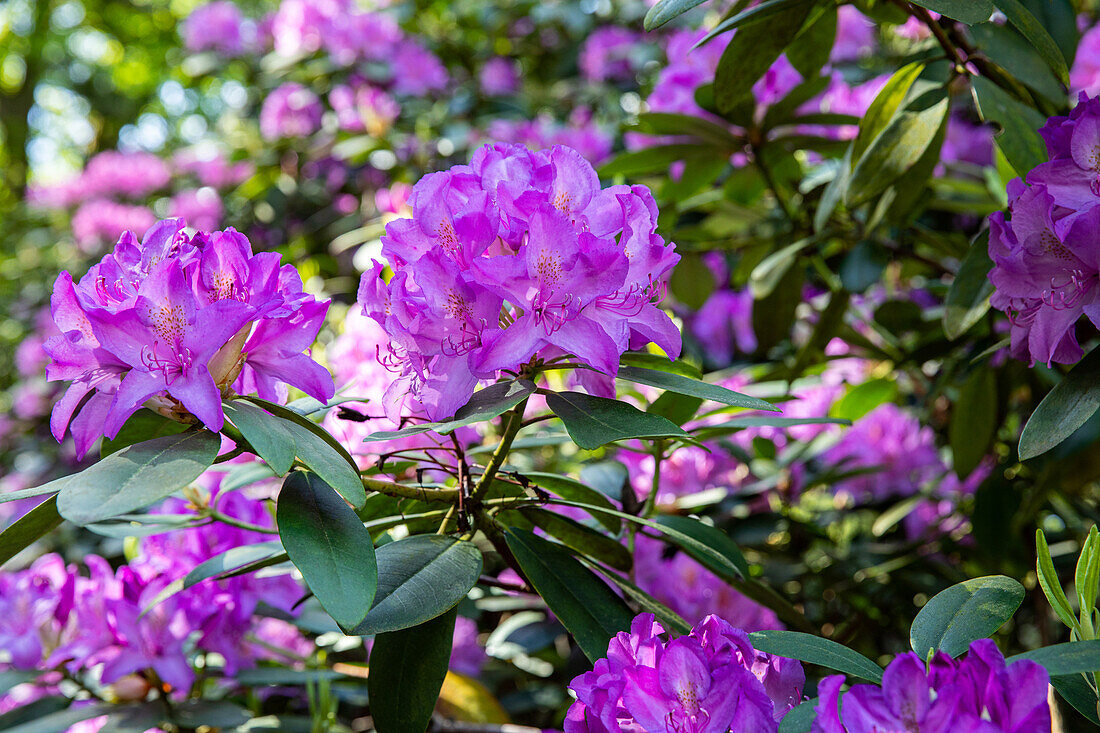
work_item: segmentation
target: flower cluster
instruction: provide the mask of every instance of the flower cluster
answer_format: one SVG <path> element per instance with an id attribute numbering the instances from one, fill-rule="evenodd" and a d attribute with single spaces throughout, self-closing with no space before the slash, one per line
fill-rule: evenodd
<path id="1" fill-rule="evenodd" d="M 1041 131 L 1051 158 L 1026 174 L 1026 183 L 1016 178 L 1008 185 L 1009 217 L 998 211 L 990 217 L 989 254 L 995 265 L 988 276 L 995 288 L 990 304 L 1008 314 L 1011 324 L 1011 352 L 1014 357 L 1036 363 L 1074 363 L 1084 354 L 1077 340 L 1075 327 L 1082 314 L 1100 326 L 1099 280 L 1100 262 L 1095 245 L 1095 233 L 1100 225 L 1100 195 L 1097 188 L 1097 176 L 1100 171 L 1100 98 L 1082 97 L 1068 117 L 1051 117 Z"/>
<path id="2" fill-rule="evenodd" d="M 322 402 L 335 393 L 329 373 L 306 355 L 324 319 L 329 304 L 303 292 L 300 279 L 293 265 L 280 266 L 278 253 L 253 254 L 248 239 L 233 229 L 187 236 L 181 220 L 164 220 L 151 227 L 140 241 L 127 231 L 113 250 L 76 283 L 68 272 L 61 272 L 55 283 L 51 304 L 54 321 L 61 334 L 46 341 L 45 350 L 52 360 L 47 369 L 47 379 L 73 382 L 52 412 L 51 429 L 59 441 L 70 426 L 81 456 L 100 434 L 113 438 L 129 416 L 144 405 L 174 419 L 199 422 L 216 431 L 223 427 L 222 396 L 234 391 L 276 400 L 285 397 L 285 385 L 293 385 Z"/>
<path id="3" fill-rule="evenodd" d="M 288 612 L 305 591 L 289 574 L 261 576 L 247 575 L 198 583 L 153 606 L 153 601 L 173 579 L 182 577 L 199 564 L 228 549 L 264 539 L 262 533 L 216 524 L 147 537 L 133 562 L 115 571 L 98 555 L 84 557 L 85 574 L 56 555 L 43 556 L 28 569 L 0 575 L 0 647 L 5 650 L 0 669 L 48 671 L 63 668 L 70 674 L 82 676 L 93 671 L 98 682 L 108 686 L 150 669 L 175 692 L 187 693 L 195 677 L 189 658 L 194 653 L 216 653 L 222 659 L 221 668 L 228 676 L 265 658 L 278 658 L 277 648 L 290 653 L 282 661 L 310 653 L 310 644 L 287 622 L 256 615 L 260 603 Z M 219 510 L 242 522 L 269 527 L 272 519 L 263 505 L 231 492 L 219 500 Z M 166 508 L 185 512 L 182 501 Z M 138 699 L 149 688 L 138 682 Z"/>
<path id="4" fill-rule="evenodd" d="M 881 687 L 867 684 L 855 685 L 840 698 L 843 676 L 828 676 L 819 685 L 820 698 L 813 733 L 875 733 L 879 731 L 919 731 L 923 733 L 948 733 L 965 730 L 977 733 L 1045 733 L 1051 730 L 1051 715 L 1047 699 L 1049 676 L 1043 666 L 1025 659 L 1008 664 L 993 641 L 984 639 L 972 643 L 965 659 L 955 660 L 938 651 L 927 667 L 916 654 L 909 652 L 896 657 L 885 670 Z"/>
<path id="5" fill-rule="evenodd" d="M 645 47 L 644 38 L 629 30 L 615 25 L 594 30 L 587 38 L 580 51 L 578 63 L 583 77 L 594 82 L 610 81 L 614 82 L 630 80 L 640 66 L 638 55 Z"/>
<path id="6" fill-rule="evenodd" d="M 620 731 L 678 731 L 684 733 L 775 733 L 780 719 L 800 702 L 805 678 L 800 662 L 755 651 L 746 634 L 715 615 L 708 616 L 688 634 L 665 643 L 659 636 L 665 631 L 650 613 L 636 616 L 629 632 L 620 632 L 609 644 L 607 657 L 596 662 L 593 671 L 575 677 L 570 686 L 577 698 L 565 717 L 565 733 L 614 733 Z"/>
<path id="7" fill-rule="evenodd" d="M 365 313 L 381 324 L 392 340 L 385 361 L 398 374 L 384 401 L 388 411 L 400 409 L 405 393 L 412 393 L 432 420 L 449 416 L 469 399 L 478 380 L 495 378 L 500 371 L 518 372 L 533 359 L 552 359 L 568 354 L 605 375 L 615 375 L 622 352 L 654 342 L 673 358 L 680 352 L 680 333 L 670 318 L 656 304 L 662 292 L 662 280 L 679 258 L 656 232 L 657 208 L 649 190 L 641 186 L 614 186 L 602 190 L 593 167 L 575 150 L 560 146 L 537 153 L 516 145 L 492 145 L 477 150 L 470 164 L 426 176 L 413 188 L 412 217 L 389 223 L 381 252 L 395 272 L 387 284 L 381 277 L 385 265 L 377 261 L 363 276 L 358 295 Z"/>

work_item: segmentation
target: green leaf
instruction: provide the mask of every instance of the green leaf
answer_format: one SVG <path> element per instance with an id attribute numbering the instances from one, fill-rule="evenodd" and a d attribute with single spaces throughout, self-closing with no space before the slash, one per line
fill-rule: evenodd
<path id="1" fill-rule="evenodd" d="M 415 627 L 380 634 L 375 638 L 369 660 L 367 687 L 371 715 L 375 729 L 380 733 L 423 733 L 428 727 L 447 671 L 452 648 L 457 609 L 452 610 Z"/>
<path id="2" fill-rule="evenodd" d="M 872 140 L 853 168 L 847 191 L 847 204 L 854 205 L 863 202 L 881 192 L 916 165 L 937 136 L 946 119 L 948 108 L 947 89 L 943 86 L 924 94 L 902 111 L 896 114 L 877 137 Z"/>
<path id="3" fill-rule="evenodd" d="M 356 635 L 367 635 L 398 630 L 421 624 L 443 613 L 461 601 L 476 582 L 482 570 L 482 556 L 475 544 L 448 536 L 417 535 L 383 545 L 377 551 L 378 587 L 373 606 L 352 633 Z"/>
<path id="4" fill-rule="evenodd" d="M 1100 409 L 1100 348 L 1096 348 L 1079 361 L 1042 400 L 1025 424 L 1020 438 L 1019 453 L 1021 460 L 1028 460 L 1051 450 L 1069 437 Z"/>
<path id="5" fill-rule="evenodd" d="M 810 733 L 813 723 L 817 716 L 816 708 L 819 703 L 819 698 L 814 698 L 801 703 L 784 715 L 779 725 L 778 733 Z"/>
<path id="6" fill-rule="evenodd" d="M 290 559 L 301 572 L 306 583 L 323 607 L 342 629 L 352 629 L 362 622 L 373 602 L 379 580 L 374 548 L 370 533 L 347 504 L 328 484 L 312 473 L 296 471 L 289 474 L 283 484 L 277 503 L 277 521 L 281 540 Z"/>
<path id="7" fill-rule="evenodd" d="M 597 531 L 560 514 L 538 507 L 526 506 L 519 509 L 520 513 L 550 536 L 556 538 L 567 547 L 581 554 L 600 561 L 613 568 L 625 571 L 632 567 L 632 554 L 619 542 Z"/>
<path id="8" fill-rule="evenodd" d="M 853 249 L 846 254 L 840 264 L 839 273 L 844 289 L 852 293 L 862 293 L 869 287 L 879 281 L 890 260 L 889 252 L 867 240 L 860 240 Z"/>
<path id="9" fill-rule="evenodd" d="M 1046 668 L 1052 677 L 1083 673 L 1100 672 L 1100 640 L 1085 640 L 1056 644 L 1029 651 L 1007 658 L 1006 663 L 1024 659 L 1036 662 Z"/>
<path id="10" fill-rule="evenodd" d="M 826 425 L 831 424 L 847 426 L 851 424 L 851 420 L 840 418 L 789 418 L 760 416 L 762 417 L 747 417 L 735 418 L 725 422 L 713 425 L 708 425 L 692 429 L 692 435 L 698 440 L 707 440 L 726 435 L 751 427 L 789 427 L 807 425 Z"/>
<path id="11" fill-rule="evenodd" d="M 287 423 L 268 412 L 244 400 L 236 400 L 223 403 L 224 414 L 237 428 L 263 461 L 279 476 L 285 475 L 293 465 L 297 452 L 297 446 L 293 429 L 287 427 Z"/>
<path id="12" fill-rule="evenodd" d="M 536 486 L 560 497 L 567 500 L 594 505 L 609 509 L 615 508 L 609 499 L 601 492 L 581 482 L 570 478 L 543 472 L 525 472 L 524 476 Z M 593 517 L 611 532 L 618 533 L 621 528 L 621 523 L 618 519 L 602 513 L 594 513 Z"/>
<path id="13" fill-rule="evenodd" d="M 188 424 L 172 420 L 150 410 L 142 408 L 128 418 L 113 440 L 104 438 L 100 446 L 100 454 L 103 458 L 130 445 L 160 437 L 178 434 L 188 429 Z"/>
<path id="14" fill-rule="evenodd" d="M 837 8 L 835 4 L 829 3 L 821 7 L 803 28 L 786 52 L 788 60 L 795 69 L 805 78 L 817 76 L 828 63 L 835 41 L 837 30 Z"/>
<path id="15" fill-rule="evenodd" d="M 220 435 L 206 430 L 193 430 L 132 445 L 108 456 L 87 469 L 63 480 L 57 500 L 57 508 L 62 517 L 78 525 L 86 525 L 138 510 L 161 500 L 194 481 L 214 462 L 220 447 Z"/>
<path id="16" fill-rule="evenodd" d="M 971 642 L 991 635 L 1010 619 L 1022 602 L 1025 594 L 1024 587 L 1014 580 L 1003 576 L 987 576 L 962 582 L 950 587 L 933 597 L 919 612 L 913 622 L 910 633 L 911 647 L 924 660 L 932 651 L 941 650 L 954 658 L 966 652 Z"/>
<path id="17" fill-rule="evenodd" d="M 1078 629 L 1079 625 L 1062 588 L 1060 580 L 1054 567 L 1048 544 L 1043 531 L 1039 528 L 1036 532 L 1037 561 L 1036 566 L 1038 580 L 1046 598 L 1061 621 L 1070 629 Z"/>
<path id="18" fill-rule="evenodd" d="M 852 421 L 856 421 L 867 414 L 880 405 L 892 401 L 896 398 L 898 391 L 897 382 L 891 379 L 875 379 L 864 382 L 853 387 L 839 400 L 832 407 L 829 412 L 832 417 Z"/>
<path id="19" fill-rule="evenodd" d="M 750 577 L 748 564 L 737 544 L 723 531 L 692 517 L 677 515 L 663 515 L 655 518 L 655 522 L 665 529 L 664 534 L 674 541 L 686 552 L 702 564 L 720 575 L 728 575 L 731 565 L 742 579 Z M 694 541 L 687 544 L 681 540 L 685 537 L 690 538 Z M 723 558 L 723 562 L 716 561 L 715 552 Z M 668 529 L 674 530 L 677 534 L 669 535 Z M 705 547 L 707 551 L 701 551 L 701 546 Z"/>
<path id="20" fill-rule="evenodd" d="M 43 697 L 0 714 L 0 731 L 8 731 L 21 724 L 44 718 L 50 715 L 67 709 L 71 702 L 68 698 L 51 696 Z M 0 687 L 5 693 L 17 684 L 33 681 L 42 674 L 38 672 L 27 679 L 18 681 L 13 680 L 10 686 Z M 5 676 L 11 672 L 5 672 Z"/>
<path id="21" fill-rule="evenodd" d="M 8 492 L 4 493 L 0 493 L 0 504 L 8 503 L 25 499 L 58 492 L 63 484 L 68 480 L 69 476 L 65 476 L 48 483 L 37 487 Z"/>
<path id="22" fill-rule="evenodd" d="M 996 134 L 994 140 L 1009 163 L 1021 177 L 1047 159 L 1045 144 L 1037 131 L 1045 122 L 1045 118 L 1037 111 L 1020 102 L 988 79 L 976 76 L 971 78 L 971 85 L 979 113 L 983 121 L 997 123 L 1002 131 Z"/>
<path id="23" fill-rule="evenodd" d="M 667 390 L 680 394 L 697 397 L 727 405 L 748 409 L 781 412 L 779 408 L 766 401 L 730 390 L 721 386 L 667 372 L 635 367 L 626 366 L 619 369 L 618 378 Z"/>
<path id="24" fill-rule="evenodd" d="M 57 497 L 55 494 L 0 531 L 0 567 L 27 547 L 58 527 L 64 521 L 57 511 Z"/>
<path id="25" fill-rule="evenodd" d="M 1062 698 L 1095 725 L 1100 726 L 1100 716 L 1097 709 L 1097 696 L 1090 686 L 1085 677 L 1079 674 L 1061 676 L 1055 676 L 1051 678 L 1051 684 Z"/>
<path id="26" fill-rule="evenodd" d="M 55 712 L 50 713 L 27 722 L 3 729 L 5 733 L 64 733 L 77 723 L 107 714 L 115 710 L 113 706 L 103 703 L 97 703 L 79 707 L 71 707 Z"/>
<path id="27" fill-rule="evenodd" d="M 494 384 L 473 394 L 469 402 L 457 411 L 451 419 L 446 421 L 421 424 L 395 431 L 379 431 L 367 437 L 366 441 L 388 440 L 432 431 L 442 434 L 449 434 L 460 427 L 492 419 L 513 408 L 532 394 L 536 388 L 533 382 L 526 380 L 515 380 Z"/>
<path id="28" fill-rule="evenodd" d="M 859 160 L 875 138 L 880 135 L 901 107 L 913 85 L 926 68 L 922 62 L 913 62 L 904 66 L 894 73 L 870 105 L 859 126 L 859 131 L 851 147 L 851 160 L 854 162 Z"/>
<path id="29" fill-rule="evenodd" d="M 338 492 L 356 508 L 362 507 L 367 497 L 355 461 L 341 444 L 320 426 L 298 413 L 283 406 L 254 397 L 247 396 L 242 398 L 263 408 L 276 417 L 284 421 L 283 428 L 293 436 L 297 458 Z"/>
<path id="30" fill-rule="evenodd" d="M 1027 39 L 1064 85 L 1070 85 L 1069 72 L 1065 58 L 1057 44 L 1044 27 L 1026 7 L 1018 0 L 994 0 L 996 5 L 1005 15 L 1009 22 L 1013 26 Z"/>
<path id="31" fill-rule="evenodd" d="M 976 369 L 961 388 L 953 409 L 948 433 L 956 474 L 965 480 L 988 453 L 994 440 L 997 428 L 998 405 L 996 377 L 994 371 L 987 369 Z"/>
<path id="32" fill-rule="evenodd" d="M 572 635 L 583 652 L 593 662 L 606 655 L 609 641 L 617 632 L 628 630 L 633 618 L 632 612 L 614 592 L 561 546 L 543 539 L 528 531 L 518 528 L 511 528 L 504 533 L 507 544 L 524 574 L 552 611 Z"/>
<path id="33" fill-rule="evenodd" d="M 702 154 L 718 154 L 713 145 L 685 144 L 671 144 L 635 151 L 623 152 L 599 167 L 598 172 L 601 178 L 608 178 L 618 175 L 630 176 L 656 172 L 666 172 L 670 164 Z"/>
<path id="34" fill-rule="evenodd" d="M 665 418 L 640 411 L 626 403 L 576 392 L 553 392 L 546 396 L 547 406 L 562 420 L 571 439 L 581 448 L 592 450 L 617 440 L 637 438 L 686 437 L 687 433 L 681 428 Z"/>
<path id="35" fill-rule="evenodd" d="M 1100 536 L 1095 525 L 1090 528 L 1088 536 L 1081 550 L 1075 572 L 1075 589 L 1078 596 L 1080 611 L 1082 618 L 1091 618 L 1092 611 L 1096 603 L 1098 589 L 1097 585 L 1100 580 Z"/>
<path id="36" fill-rule="evenodd" d="M 212 578 L 241 569 L 267 559 L 284 556 L 285 551 L 280 541 L 274 540 L 265 542 L 237 546 L 216 555 L 194 567 L 184 578 L 184 588 L 190 587 L 207 579 Z"/>
<path id="37" fill-rule="evenodd" d="M 604 568 L 596 566 L 594 570 L 600 575 L 619 587 L 643 612 L 653 613 L 656 618 L 671 631 L 677 634 L 687 634 L 691 632 L 692 626 L 676 612 L 639 587 L 627 578 Z"/>
<path id="38" fill-rule="evenodd" d="M 720 24 L 706 38 L 710 38 L 734 27 L 743 26 L 742 30 L 735 34 L 721 56 L 715 75 L 714 89 L 716 106 L 724 114 L 731 114 L 740 105 L 751 103 L 752 87 L 771 66 L 800 31 L 813 6 L 812 0 L 771 0 L 734 16 Z"/>
<path id="39" fill-rule="evenodd" d="M 994 22 L 985 22 L 974 26 L 970 31 L 975 43 L 989 59 L 1005 70 L 1016 80 L 1026 85 L 1051 101 L 1062 103 L 1066 92 L 1030 42 L 1014 29 Z"/>
<path id="40" fill-rule="evenodd" d="M 242 725 L 251 719 L 251 714 L 243 708 L 227 700 L 185 700 L 173 706 L 169 720 L 186 729 L 206 728 L 229 729 Z"/>
<path id="41" fill-rule="evenodd" d="M 716 288 L 714 277 L 709 267 L 699 253 L 684 253 L 671 274 L 669 281 L 669 287 L 675 299 L 692 310 L 697 310 L 703 306 Z"/>
<path id="42" fill-rule="evenodd" d="M 913 0 L 914 3 L 953 19 L 969 25 L 987 21 L 993 13 L 993 0 Z"/>
<path id="43" fill-rule="evenodd" d="M 620 365 L 648 369 L 676 374 L 693 379 L 701 379 L 702 373 L 696 365 L 681 359 L 671 360 L 667 357 L 652 353 L 632 351 L 623 353 L 620 358 Z"/>
<path id="44" fill-rule="evenodd" d="M 741 143 L 730 131 L 728 127 L 716 123 L 710 120 L 691 115 L 657 112 L 648 112 L 637 115 L 637 131 L 657 135 L 691 135 L 703 142 L 731 149 L 738 147 Z"/>
<path id="45" fill-rule="evenodd" d="M 834 641 L 802 632 L 779 630 L 765 630 L 754 632 L 749 635 L 754 648 L 764 652 L 794 659 L 828 668 L 878 684 L 882 681 L 883 669 L 871 660 L 849 648 Z"/>
<path id="46" fill-rule="evenodd" d="M 989 309 L 989 298 L 993 291 L 993 286 L 987 276 L 993 265 L 988 253 L 988 241 L 989 233 L 987 228 L 973 240 L 948 291 L 943 318 L 944 333 L 949 340 L 955 340 L 979 322 Z"/>
<path id="47" fill-rule="evenodd" d="M 644 19 L 644 29 L 648 32 L 656 29 L 688 11 L 703 3 L 706 0 L 660 0 L 648 10 Z"/>

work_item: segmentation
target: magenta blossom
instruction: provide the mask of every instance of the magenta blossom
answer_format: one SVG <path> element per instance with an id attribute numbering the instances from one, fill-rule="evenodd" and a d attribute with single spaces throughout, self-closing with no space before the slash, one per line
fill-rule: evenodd
<path id="1" fill-rule="evenodd" d="M 609 644 L 607 657 L 596 662 L 593 671 L 577 676 L 570 685 L 577 698 L 565 717 L 565 733 L 604 733 L 656 731 L 676 731 L 682 733 L 775 733 L 780 719 L 801 700 L 804 675 L 800 662 L 755 651 L 746 634 L 715 615 L 708 616 L 687 635 L 665 643 L 659 636 L 665 631 L 650 613 L 636 616 L 629 632 L 620 632 Z"/>
<path id="2" fill-rule="evenodd" d="M 320 129 L 323 110 L 319 99 L 311 90 L 295 82 L 286 82 L 270 93 L 266 98 L 261 109 L 259 121 L 261 133 L 266 140 L 285 138 L 306 137 Z"/>
<path id="3" fill-rule="evenodd" d="M 498 56 L 487 60 L 479 72 L 479 84 L 482 92 L 489 96 L 503 96 L 513 94 L 519 89 L 520 81 L 516 62 L 509 58 Z"/>
<path id="4" fill-rule="evenodd" d="M 570 354 L 604 374 L 614 376 L 622 352 L 654 342 L 673 358 L 680 353 L 680 334 L 670 318 L 656 305 L 663 291 L 663 279 L 679 258 L 656 232 L 657 208 L 646 187 L 614 186 L 603 190 L 591 165 L 575 150 L 560 146 L 536 153 L 519 146 L 497 145 L 480 148 L 469 165 L 427 175 L 416 184 L 410 202 L 414 217 L 390 222 L 381 251 L 395 273 L 384 283 L 381 262 L 364 274 L 358 295 L 365 312 L 383 327 L 392 339 L 385 361 L 397 375 L 383 404 L 394 411 L 408 392 L 423 405 L 430 420 L 447 417 L 468 400 L 478 380 L 494 380 L 501 371 L 517 372 L 532 360 Z"/>
<path id="5" fill-rule="evenodd" d="M 1008 314 L 1011 324 L 1011 354 L 1034 363 L 1073 363 L 1083 356 L 1074 328 L 1083 314 L 1095 324 L 1100 324 L 1099 284 L 1100 262 L 1094 238 L 1100 223 L 1100 197 L 1096 188 L 1100 162 L 1095 150 L 1100 130 L 1100 98 L 1082 97 L 1068 117 L 1052 117 L 1041 130 L 1051 158 L 1027 173 L 1026 183 L 1017 179 L 1008 184 L 1009 216 L 999 211 L 990 217 L 989 253 L 994 265 L 988 276 L 995 288 L 990 304 Z"/>
<path id="6" fill-rule="evenodd" d="M 242 29 L 244 21 L 239 8 L 229 0 L 215 0 L 193 10 L 183 23 L 181 30 L 185 45 L 190 51 L 199 51 L 212 50 L 230 57 L 240 55 L 246 49 Z"/>
<path id="7" fill-rule="evenodd" d="M 70 427 L 82 456 L 100 434 L 113 439 L 127 418 L 143 406 L 182 421 L 202 423 L 214 431 L 222 428 L 221 399 L 235 392 L 254 392 L 266 399 L 281 399 L 281 383 L 294 385 L 321 401 L 331 398 L 334 390 L 329 373 L 304 354 L 320 328 L 328 305 L 303 292 L 293 265 L 280 266 L 277 253 L 253 254 L 248 240 L 234 229 L 188 237 L 180 220 L 165 220 L 148 229 L 140 243 L 130 231 L 124 234 L 114 249 L 76 283 L 67 271 L 58 276 L 51 301 L 54 321 L 61 333 L 47 341 L 44 348 L 52 360 L 46 378 L 73 382 L 54 408 L 50 426 L 59 441 Z"/>
<path id="8" fill-rule="evenodd" d="M 1008 665 L 993 641 L 984 639 L 972 643 L 965 660 L 955 660 L 938 651 L 927 668 L 918 656 L 911 652 L 897 656 L 885 670 L 881 687 L 867 684 L 854 685 L 841 699 L 840 690 L 845 678 L 838 676 L 826 677 L 819 685 L 820 700 L 813 728 L 813 733 L 880 733 L 886 731 L 912 731 L 922 733 L 953 733 L 960 730 L 978 733 L 1048 733 L 1051 729 L 1051 715 L 1047 700 L 1049 676 L 1043 667 L 1031 661 L 1021 660 Z"/>
<path id="9" fill-rule="evenodd" d="M 400 105 L 386 92 L 362 82 L 347 85 L 336 85 L 329 94 L 329 101 L 336 114 L 341 129 L 353 132 L 366 132 L 377 137 L 384 135 L 390 128 L 400 112 Z"/>
<path id="10" fill-rule="evenodd" d="M 635 51 L 643 40 L 639 34 L 617 26 L 610 26 L 595 30 L 588 37 L 581 48 L 578 62 L 582 76 L 589 81 L 600 82 L 610 81 L 614 82 L 630 80 L 635 73 Z"/>

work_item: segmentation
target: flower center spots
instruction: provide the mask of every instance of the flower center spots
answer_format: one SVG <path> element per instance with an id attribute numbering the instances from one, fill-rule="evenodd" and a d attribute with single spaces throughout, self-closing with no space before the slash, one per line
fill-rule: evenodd
<path id="1" fill-rule="evenodd" d="M 680 703 L 686 711 L 695 712 L 699 710 L 698 693 L 696 686 L 692 683 L 688 682 L 677 688 L 676 692 L 677 698 Z"/>
<path id="2" fill-rule="evenodd" d="M 568 191 L 560 191 L 555 196 L 553 200 L 553 205 L 555 208 L 563 213 L 568 213 L 572 211 L 573 197 Z"/>
<path id="3" fill-rule="evenodd" d="M 180 305 L 174 306 L 166 303 L 154 308 L 150 308 L 149 317 L 153 323 L 155 331 L 163 341 L 174 344 L 179 342 L 183 337 L 186 331 L 187 323 L 184 307 Z"/>
<path id="4" fill-rule="evenodd" d="M 544 252 L 539 255 L 536 266 L 536 271 L 541 280 L 546 284 L 553 286 L 558 284 L 562 279 L 562 273 L 561 260 L 548 252 Z"/>
<path id="5" fill-rule="evenodd" d="M 447 253 L 453 257 L 457 256 L 460 248 L 459 242 L 453 226 L 450 220 L 445 219 L 440 224 L 437 230 L 437 234 L 440 244 Z"/>
<path id="6" fill-rule="evenodd" d="M 469 305 L 463 297 L 453 289 L 448 291 L 446 300 L 444 304 L 444 309 L 448 316 L 457 320 L 466 320 L 472 315 L 472 311 Z"/>
<path id="7" fill-rule="evenodd" d="M 1048 230 L 1039 235 L 1043 253 L 1060 262 L 1072 262 L 1076 260 L 1074 256 L 1057 238 L 1053 233 Z"/>
<path id="8" fill-rule="evenodd" d="M 234 277 L 228 273 L 219 273 L 214 277 L 213 290 L 210 296 L 211 302 L 214 302 L 233 298 L 236 293 L 236 282 Z"/>

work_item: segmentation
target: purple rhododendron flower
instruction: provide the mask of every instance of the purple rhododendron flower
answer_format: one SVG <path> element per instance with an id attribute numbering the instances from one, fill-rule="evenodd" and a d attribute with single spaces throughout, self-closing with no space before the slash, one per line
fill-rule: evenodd
<path id="1" fill-rule="evenodd" d="M 596 82 L 629 80 L 634 75 L 635 67 L 632 57 L 635 48 L 644 39 L 636 33 L 621 27 L 611 26 L 595 30 L 588 37 L 581 48 L 578 63 L 583 78 Z"/>
<path id="2" fill-rule="evenodd" d="M 400 113 L 400 105 L 388 94 L 382 90 L 355 79 L 351 84 L 336 85 L 329 94 L 329 102 L 335 112 L 341 129 L 352 132 L 366 132 L 377 137 L 384 136 Z"/>
<path id="3" fill-rule="evenodd" d="M 212 50 L 230 57 L 240 55 L 245 49 L 244 37 L 242 33 L 243 18 L 238 7 L 229 0 L 216 0 L 194 9 L 183 22 L 181 30 L 185 46 L 192 51 Z"/>
<path id="4" fill-rule="evenodd" d="M 504 96 L 513 94 L 519 89 L 520 81 L 516 62 L 512 59 L 505 57 L 497 56 L 486 61 L 480 70 L 478 78 L 481 91 L 488 96 Z"/>
<path id="5" fill-rule="evenodd" d="M 1008 184 L 1009 216 L 999 211 L 990 217 L 989 253 L 994 265 L 988 276 L 995 288 L 990 304 L 1008 314 L 1011 325 L 1011 354 L 1032 363 L 1074 363 L 1084 354 L 1076 338 L 1075 327 L 1082 314 L 1100 326 L 1098 276 L 1100 261 L 1094 235 L 1100 227 L 1100 197 L 1096 184 L 1100 166 L 1100 99 L 1083 96 L 1067 117 L 1051 117 L 1041 131 L 1051 159 L 1035 167 L 1026 177 L 1026 183 L 1017 179 Z"/>
<path id="6" fill-rule="evenodd" d="M 820 700 L 816 709 L 817 716 L 812 729 L 814 733 L 880 733 L 884 731 L 912 731 L 922 733 L 952 733 L 963 730 L 978 733 L 1048 733 L 1051 729 L 1051 715 L 1047 699 L 1049 675 L 1042 666 L 1026 659 L 1008 665 L 993 641 L 982 639 L 971 643 L 969 652 L 963 660 L 955 660 L 938 651 L 927 666 L 912 652 L 899 655 L 886 668 L 881 686 L 863 684 L 855 685 L 841 698 L 842 676 L 828 676 L 819 685 Z"/>
<path id="7" fill-rule="evenodd" d="M 306 137 L 320 129 L 323 110 L 319 99 L 309 88 L 295 82 L 286 82 L 271 92 L 265 99 L 260 112 L 259 122 L 261 133 L 265 139 L 272 140 L 283 138 Z"/>
<path id="8" fill-rule="evenodd" d="M 800 662 L 755 651 L 746 633 L 714 615 L 708 616 L 687 635 L 666 642 L 659 637 L 665 631 L 650 613 L 635 617 L 630 632 L 620 632 L 609 643 L 607 657 L 597 661 L 592 671 L 576 677 L 570 685 L 577 698 L 565 717 L 565 733 L 602 733 L 656 731 L 677 731 L 683 733 L 775 733 L 780 719 L 801 700 L 804 675 Z"/>
<path id="9" fill-rule="evenodd" d="M 450 79 L 449 75 L 439 58 L 414 40 L 406 40 L 397 44 L 393 52 L 392 65 L 394 76 L 392 90 L 398 95 L 422 96 L 430 92 L 445 89 Z"/>
<path id="10" fill-rule="evenodd" d="M 868 56 L 874 51 L 876 38 L 875 33 L 876 25 L 853 5 L 843 5 L 837 8 L 837 26 L 835 42 L 830 57 L 831 62 L 850 61 Z"/>
<path id="11" fill-rule="evenodd" d="M 1100 24 L 1090 28 L 1082 34 L 1070 73 L 1070 88 L 1072 92 L 1085 94 L 1092 96 L 1100 95 Z"/>
<path id="12" fill-rule="evenodd" d="M 231 162 L 214 146 L 200 144 L 180 151 L 173 156 L 173 164 L 179 172 L 193 174 L 202 185 L 217 189 L 236 185 L 249 177 L 253 171 L 253 165 L 246 161 Z"/>
<path id="13" fill-rule="evenodd" d="M 363 275 L 358 296 L 365 313 L 382 325 L 391 338 L 385 363 L 398 375 L 383 400 L 391 420 L 408 392 L 423 405 L 430 420 L 448 417 L 467 401 L 479 380 L 493 380 L 501 370 L 517 371 L 533 359 L 570 354 L 606 375 L 615 375 L 622 352 L 654 342 L 673 358 L 680 352 L 680 333 L 671 320 L 656 304 L 663 290 L 663 279 L 680 257 L 655 231 L 658 211 L 649 190 L 642 186 L 615 186 L 602 190 L 593 167 L 575 150 L 561 146 L 536 153 L 520 146 L 497 144 L 479 149 L 469 165 L 426 175 L 416 184 L 410 201 L 414 217 L 389 223 L 381 252 L 395 272 L 388 283 L 381 279 L 381 262 Z"/>
<path id="14" fill-rule="evenodd" d="M 116 240 L 126 231 L 144 231 L 157 222 L 155 214 L 146 207 L 119 203 L 105 199 L 91 199 L 80 206 L 74 214 L 71 223 L 74 239 L 82 251 L 89 252 L 99 250 L 102 245 Z"/>
<path id="15" fill-rule="evenodd" d="M 213 431 L 222 429 L 221 397 L 234 393 L 255 392 L 265 399 L 280 400 L 287 383 L 324 402 L 335 393 L 329 373 L 306 355 L 324 319 L 329 304 L 304 293 L 294 266 L 279 266 L 279 254 L 253 253 L 246 237 L 232 229 L 188 237 L 179 219 L 162 221 L 147 230 L 141 242 L 130 232 L 123 234 L 115 248 L 76 283 L 67 271 L 57 277 L 51 302 L 53 319 L 61 334 L 48 340 L 44 347 L 51 360 L 46 378 L 73 382 L 52 410 L 51 429 L 58 440 L 71 428 L 79 455 L 85 454 L 99 434 L 113 438 L 129 416 L 143 405 L 175 419 L 201 422 Z"/>
<path id="16" fill-rule="evenodd" d="M 183 219 L 190 227 L 201 230 L 208 231 L 216 229 L 221 225 L 224 214 L 224 209 L 221 198 L 213 188 L 207 187 L 196 189 L 190 189 L 182 191 L 171 198 L 169 202 L 169 213 L 171 217 Z"/>

